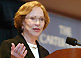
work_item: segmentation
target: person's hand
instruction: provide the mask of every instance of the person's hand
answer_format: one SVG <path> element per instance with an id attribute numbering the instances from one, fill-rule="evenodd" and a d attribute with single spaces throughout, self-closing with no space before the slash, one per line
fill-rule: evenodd
<path id="1" fill-rule="evenodd" d="M 13 43 L 12 42 L 11 53 L 11 58 L 24 58 L 26 55 L 27 54 L 27 50 L 25 50 L 26 48 L 23 43 L 21 44 L 19 43 L 15 48 L 15 44 Z"/>

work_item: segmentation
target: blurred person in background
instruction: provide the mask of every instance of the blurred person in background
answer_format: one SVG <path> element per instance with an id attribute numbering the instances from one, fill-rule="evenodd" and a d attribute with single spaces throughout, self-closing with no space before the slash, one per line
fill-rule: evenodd
<path id="1" fill-rule="evenodd" d="M 0 44 L 1 46 L 1 42 L 4 40 L 8 40 L 7 39 L 15 37 L 18 33 L 14 25 L 13 19 L 15 14 L 21 5 L 25 3 L 25 1 L 15 0 L 0 0 Z"/>

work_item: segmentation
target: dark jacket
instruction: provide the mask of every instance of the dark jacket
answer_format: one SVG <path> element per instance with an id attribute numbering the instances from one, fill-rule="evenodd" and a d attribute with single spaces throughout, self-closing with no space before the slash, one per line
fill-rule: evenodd
<path id="1" fill-rule="evenodd" d="M 27 51 L 28 51 L 25 57 L 26 58 L 35 58 L 29 47 L 24 38 L 20 33 L 19 35 L 18 35 L 14 38 L 3 41 L 1 45 L 1 58 L 11 58 L 11 43 L 14 43 L 16 45 L 19 43 L 23 43 L 25 46 Z M 39 53 L 39 57 L 42 58 L 43 58 L 48 55 L 49 55 L 49 53 L 45 48 L 40 45 L 39 45 L 38 41 L 36 41 Z"/>

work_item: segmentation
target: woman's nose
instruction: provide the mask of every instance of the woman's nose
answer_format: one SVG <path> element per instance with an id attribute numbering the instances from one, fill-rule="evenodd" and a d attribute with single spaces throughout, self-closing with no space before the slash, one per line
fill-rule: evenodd
<path id="1" fill-rule="evenodd" d="M 40 24 L 40 20 L 37 20 L 35 24 L 37 26 L 41 25 Z"/>

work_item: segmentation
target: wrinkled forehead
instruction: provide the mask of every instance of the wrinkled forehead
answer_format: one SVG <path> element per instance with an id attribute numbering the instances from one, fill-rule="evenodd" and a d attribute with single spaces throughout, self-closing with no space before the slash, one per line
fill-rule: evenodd
<path id="1" fill-rule="evenodd" d="M 30 13 L 26 15 L 26 17 L 29 16 L 33 16 L 40 17 L 44 17 L 44 15 L 43 10 L 39 7 L 35 6 Z"/>

